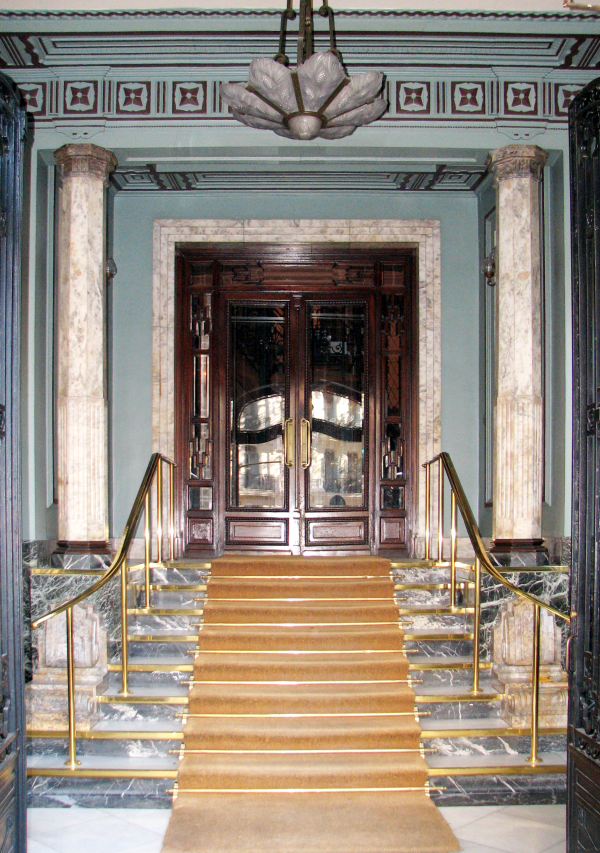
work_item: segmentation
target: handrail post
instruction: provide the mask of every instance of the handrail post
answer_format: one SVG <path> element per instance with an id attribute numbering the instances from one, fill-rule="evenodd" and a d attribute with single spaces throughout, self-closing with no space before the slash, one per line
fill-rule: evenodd
<path id="1" fill-rule="evenodd" d="M 425 463 L 426 475 L 426 498 L 425 502 L 426 512 L 425 537 L 425 559 L 427 562 L 430 558 L 430 547 L 431 525 L 431 510 L 430 506 L 431 500 L 431 484 L 430 463 Z"/>
<path id="2" fill-rule="evenodd" d="M 73 607 L 69 607 L 66 611 L 67 653 L 67 674 L 68 696 L 68 721 L 69 743 L 69 758 L 64 764 L 73 770 L 82 763 L 76 759 L 76 724 L 75 701 L 75 671 L 74 648 L 73 617 Z"/>
<path id="3" fill-rule="evenodd" d="M 543 762 L 538 753 L 538 735 L 539 713 L 539 678 L 540 656 L 540 622 L 541 610 L 539 604 L 534 604 L 533 623 L 533 649 L 532 672 L 532 693 L 531 716 L 531 747 L 530 754 L 527 759 L 533 766 Z"/>
<path id="4" fill-rule="evenodd" d="M 174 528 L 175 524 L 174 491 L 174 466 L 170 461 L 169 466 L 170 487 L 169 498 L 169 557 L 170 561 L 174 561 L 174 537 L 175 533 Z"/>
<path id="5" fill-rule="evenodd" d="M 444 527 L 444 472 L 443 461 L 441 457 L 438 460 L 438 564 L 443 563 Z"/>
<path id="6" fill-rule="evenodd" d="M 456 496 L 454 491 L 451 487 L 451 552 L 450 557 L 451 567 L 451 585 L 450 596 L 451 606 L 454 607 L 456 603 L 456 568 L 457 546 L 457 513 Z"/>
<path id="7" fill-rule="evenodd" d="M 150 529 L 150 499 L 149 492 L 147 492 L 144 499 L 144 512 L 145 516 L 144 533 L 145 555 L 144 559 L 145 577 L 145 604 L 147 608 L 151 606 L 151 572 L 150 568 L 151 554 Z"/>
<path id="8" fill-rule="evenodd" d="M 480 693 L 479 678 L 480 636 L 481 606 L 481 565 L 478 557 L 476 557 L 474 568 L 475 573 L 474 594 L 473 642 L 473 683 L 471 691 L 474 695 Z"/>
<path id="9" fill-rule="evenodd" d="M 122 641 L 122 686 L 121 695 L 129 695 L 128 678 L 128 616 L 127 612 L 128 608 L 127 593 L 128 595 L 127 580 L 128 567 L 127 558 L 124 558 L 121 568 L 121 619 Z"/>
<path id="10" fill-rule="evenodd" d="M 163 526 L 162 522 L 163 518 L 162 493 L 162 459 L 159 457 L 157 469 L 157 529 L 156 533 L 157 541 L 157 560 L 158 564 L 162 564 L 162 544 Z"/>

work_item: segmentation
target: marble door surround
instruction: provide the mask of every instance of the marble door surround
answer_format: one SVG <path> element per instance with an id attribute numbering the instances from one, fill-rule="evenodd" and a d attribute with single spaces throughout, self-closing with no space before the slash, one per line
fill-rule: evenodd
<path id="1" fill-rule="evenodd" d="M 175 439 L 174 352 L 175 348 L 175 251 L 178 243 L 245 244 L 334 244 L 341 246 L 395 245 L 399 247 L 416 246 L 418 250 L 418 334 L 419 338 L 418 391 L 418 447 L 419 477 L 417 525 L 412 546 L 416 555 L 424 554 L 425 508 L 425 476 L 421 464 L 441 451 L 441 307 L 440 222 L 435 220 L 182 220 L 161 219 L 154 222 L 153 249 L 153 330 L 152 449 L 174 459 Z"/>
<path id="2" fill-rule="evenodd" d="M 545 550 L 541 536 L 543 451 L 542 324 L 542 300 L 540 226 L 540 184 L 548 152 L 535 145 L 510 145 L 491 152 L 487 162 L 494 176 L 497 198 L 497 314 L 498 328 L 497 351 L 497 393 L 494 416 L 493 551 L 500 562 L 511 563 L 511 556 L 519 552 L 539 552 L 534 561 L 543 559 L 542 554 Z"/>
<path id="3" fill-rule="evenodd" d="M 57 320 L 58 348 L 57 381 L 57 437 L 59 549 L 100 551 L 107 548 L 108 526 L 107 393 L 106 388 L 106 302 L 105 205 L 109 174 L 118 164 L 111 151 L 90 143 L 64 145 L 54 153 L 59 168 Z"/>

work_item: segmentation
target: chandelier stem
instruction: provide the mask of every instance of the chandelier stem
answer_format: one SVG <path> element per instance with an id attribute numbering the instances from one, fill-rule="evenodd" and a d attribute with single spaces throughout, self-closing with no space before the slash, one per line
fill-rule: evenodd
<path id="1" fill-rule="evenodd" d="M 287 0 L 287 8 L 282 12 L 281 17 L 279 44 L 279 49 L 274 59 L 281 64 L 288 66 L 289 62 L 286 52 L 287 24 L 288 20 L 295 20 L 296 14 L 293 8 L 293 0 Z"/>
<path id="2" fill-rule="evenodd" d="M 299 66 L 312 56 L 314 52 L 313 8 L 312 0 L 300 0 L 300 14 L 298 44 L 297 65 Z"/>
<path id="3" fill-rule="evenodd" d="M 333 11 L 329 5 L 327 0 L 323 0 L 323 4 L 319 10 L 319 16 L 328 18 L 329 34 L 330 45 L 329 50 L 342 62 L 342 57 L 340 52 L 337 48 L 335 28 L 334 17 Z"/>

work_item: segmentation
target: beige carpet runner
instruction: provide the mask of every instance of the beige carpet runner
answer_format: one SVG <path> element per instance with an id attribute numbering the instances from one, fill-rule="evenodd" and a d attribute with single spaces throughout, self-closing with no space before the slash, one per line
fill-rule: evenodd
<path id="1" fill-rule="evenodd" d="M 419 750 L 420 728 L 415 718 L 415 694 L 407 683 L 408 669 L 388 561 L 375 558 L 274 558 L 229 557 L 213 561 L 184 733 L 185 753 L 180 763 L 174 808 L 163 846 L 164 853 L 444 853 L 460 850 L 457 840 L 424 790 L 428 768 Z"/>

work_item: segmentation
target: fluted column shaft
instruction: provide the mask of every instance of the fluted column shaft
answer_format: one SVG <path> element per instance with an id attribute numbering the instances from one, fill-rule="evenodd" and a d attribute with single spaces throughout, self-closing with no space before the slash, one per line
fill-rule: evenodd
<path id="1" fill-rule="evenodd" d="M 54 153 L 60 173 L 58 236 L 58 303 L 57 427 L 59 543 L 66 546 L 95 548 L 106 543 L 108 535 L 107 401 L 106 388 L 106 306 L 105 201 L 108 176 L 117 164 L 113 152 L 92 144 L 67 144 Z"/>
<path id="2" fill-rule="evenodd" d="M 542 316 L 540 236 L 540 183 L 547 153 L 536 145 L 511 145 L 491 152 L 488 163 L 494 175 L 497 198 L 496 211 L 498 227 L 497 242 L 497 395 L 495 403 L 493 505 L 495 550 L 528 549 L 542 546 L 541 534 L 543 459 Z"/>

